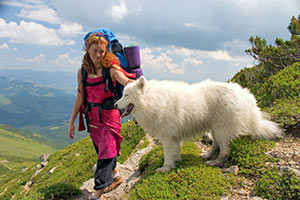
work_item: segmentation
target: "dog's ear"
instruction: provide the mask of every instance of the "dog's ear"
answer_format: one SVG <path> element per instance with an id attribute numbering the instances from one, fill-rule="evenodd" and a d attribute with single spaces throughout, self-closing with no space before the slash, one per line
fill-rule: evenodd
<path id="1" fill-rule="evenodd" d="M 138 86 L 140 89 L 144 89 L 146 85 L 147 80 L 146 79 L 144 76 L 141 76 L 138 80 Z"/>

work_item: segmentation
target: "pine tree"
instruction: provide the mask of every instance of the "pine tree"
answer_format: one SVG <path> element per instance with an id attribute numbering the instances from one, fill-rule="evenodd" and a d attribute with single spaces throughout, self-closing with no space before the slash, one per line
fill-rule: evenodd
<path id="1" fill-rule="evenodd" d="M 291 34 L 291 40 L 285 41 L 277 37 L 275 41 L 276 46 L 271 45 L 267 45 L 266 40 L 256 36 L 255 39 L 252 35 L 249 40 L 252 44 L 252 48 L 244 51 L 249 55 L 259 62 L 258 63 L 263 65 L 264 71 L 263 69 L 263 74 L 266 78 L 277 73 L 279 71 L 287 66 L 300 61 L 300 14 L 297 18 L 293 16 L 290 23 L 287 28 Z"/>

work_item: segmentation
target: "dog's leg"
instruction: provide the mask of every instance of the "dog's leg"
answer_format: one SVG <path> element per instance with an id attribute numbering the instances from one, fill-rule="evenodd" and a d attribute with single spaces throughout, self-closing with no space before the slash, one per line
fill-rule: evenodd
<path id="1" fill-rule="evenodd" d="M 219 149 L 219 146 L 215 143 L 217 142 L 213 142 L 213 144 L 210 151 L 206 153 L 201 154 L 201 157 L 204 159 L 208 160 L 213 159 L 214 156 Z"/>
<path id="2" fill-rule="evenodd" d="M 230 140 L 229 135 L 231 134 L 226 133 L 226 130 L 223 126 L 223 130 L 219 131 L 215 130 L 214 139 L 215 143 L 219 146 L 220 150 L 220 152 L 218 156 L 215 160 L 212 160 L 205 162 L 207 165 L 214 166 L 223 166 L 225 160 L 228 159 L 229 153 L 230 153 L 230 149 L 229 144 Z"/>
<path id="3" fill-rule="evenodd" d="M 214 134 L 213 130 L 211 130 L 211 134 L 213 142 L 211 149 L 209 152 L 201 154 L 201 156 L 203 159 L 207 159 L 208 160 L 213 159 L 214 156 L 219 149 L 219 147 L 217 143 L 216 142 L 215 137 L 214 139 Z"/>
<path id="4" fill-rule="evenodd" d="M 164 152 L 164 163 L 162 167 L 157 169 L 156 171 L 163 172 L 169 171 L 170 169 L 175 168 L 175 161 L 177 161 L 181 160 L 180 147 L 180 142 L 173 138 L 170 138 L 166 140 L 160 140 L 163 146 Z"/>

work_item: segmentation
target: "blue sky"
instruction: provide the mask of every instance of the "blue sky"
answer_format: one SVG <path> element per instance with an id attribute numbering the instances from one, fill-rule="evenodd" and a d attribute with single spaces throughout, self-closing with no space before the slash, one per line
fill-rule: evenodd
<path id="1" fill-rule="evenodd" d="M 139 45 L 143 70 L 146 77 L 150 79 L 170 79 L 191 82 L 201 81 L 207 78 L 220 81 L 226 81 L 242 68 L 252 66 L 254 60 L 243 51 L 250 48 L 249 37 L 256 35 L 266 39 L 271 45 L 277 37 L 287 40 L 291 37 L 286 27 L 287 27 L 292 16 L 298 16 L 300 12 L 300 0 L 294 0 L 205 0 L 188 0 L 184 1 L 170 0 L 76 0 L 0 0 L 0 69 L 6 68 L 15 69 L 28 69 L 40 71 L 51 71 L 76 72 L 81 65 L 83 50 L 83 37 L 89 30 L 100 27 L 111 28 L 124 46 L 132 44 Z"/>

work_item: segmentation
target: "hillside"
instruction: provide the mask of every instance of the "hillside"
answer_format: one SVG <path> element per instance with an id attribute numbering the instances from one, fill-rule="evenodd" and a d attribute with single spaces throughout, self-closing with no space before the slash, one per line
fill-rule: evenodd
<path id="1" fill-rule="evenodd" d="M 265 82 L 261 83 L 254 83 L 253 78 L 259 76 L 259 69 L 257 72 L 257 68 L 261 68 L 261 66 L 256 66 L 252 68 L 244 69 L 235 75 L 232 79 L 232 81 L 236 82 L 243 86 L 249 88 L 252 93 L 257 97 L 258 104 L 265 112 L 269 113 L 273 120 L 277 122 L 290 133 L 300 136 L 300 69 L 300 62 L 296 62 L 293 64 L 283 69 L 274 75 L 269 77 Z"/>
<path id="2" fill-rule="evenodd" d="M 21 173 L 16 173 L 10 177 L 10 180 L 6 183 L 0 184 L 0 195 L 0 199 L 11 199 L 12 195 L 16 199 L 50 199 L 48 195 L 50 195 L 61 192 L 59 195 L 63 196 L 80 193 L 79 188 L 83 182 L 93 176 L 92 167 L 97 162 L 97 157 L 92 143 L 90 138 L 86 137 L 80 141 L 76 142 L 65 149 L 57 151 L 49 157 L 48 161 L 43 163 L 42 167 L 39 163 L 31 164 L 27 170 Z M 135 125 L 133 121 L 123 124 L 121 134 L 124 138 L 124 142 L 122 143 L 121 150 L 122 155 L 119 157 L 118 161 L 122 163 L 126 160 L 128 156 L 135 148 L 139 142 L 145 135 L 145 134 L 141 128 Z M 23 187 L 31 180 L 31 184 L 27 190 Z M 53 169 L 53 173 L 49 171 Z"/>
<path id="3" fill-rule="evenodd" d="M 56 148 L 61 148 L 73 143 L 69 139 L 66 132 L 67 132 L 68 120 L 73 108 L 74 97 L 75 96 L 62 90 L 41 86 L 33 83 L 16 80 L 12 80 L 5 77 L 0 77 L 0 124 L 5 124 L 30 131 L 40 135 L 44 140 L 52 141 L 52 145 Z M 81 133 L 77 134 L 75 140 L 79 140 L 88 134 L 82 131 Z"/>
<path id="4" fill-rule="evenodd" d="M 56 150 L 47 145 L 14 132 L 8 130 L 1 125 L 0 128 L 0 144 L 1 142 L 0 149 L 0 184 L 4 180 L 9 176 L 15 173 L 20 173 L 22 169 L 23 169 L 39 161 L 41 154 L 48 154 L 52 153 Z"/>

